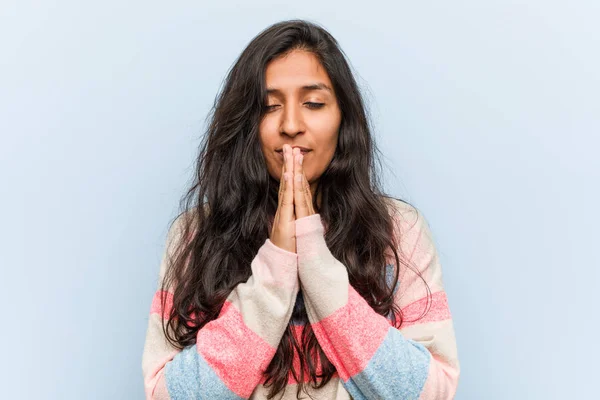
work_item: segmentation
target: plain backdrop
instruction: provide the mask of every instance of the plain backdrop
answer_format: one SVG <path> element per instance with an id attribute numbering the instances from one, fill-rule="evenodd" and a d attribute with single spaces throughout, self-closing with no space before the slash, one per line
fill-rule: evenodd
<path id="1" fill-rule="evenodd" d="M 234 2 L 78 1 L 3 1 L 0 6 L 0 243 L 2 332 L 1 398 L 14 399 L 143 399 L 141 358 L 149 311 L 168 225 L 188 184 L 206 116 L 228 70 L 243 48 L 264 28 L 283 19 L 305 18 L 323 25 L 339 40 L 351 63 L 369 105 L 375 135 L 385 158 L 387 192 L 416 204 L 430 223 L 441 259 L 446 288 L 455 323 L 462 372 L 457 399 L 592 399 L 598 370 L 598 260 L 600 185 L 599 140 L 600 128 L 600 7 L 597 1 L 486 0 L 362 2 L 308 1 L 291 4 L 273 1 Z"/>

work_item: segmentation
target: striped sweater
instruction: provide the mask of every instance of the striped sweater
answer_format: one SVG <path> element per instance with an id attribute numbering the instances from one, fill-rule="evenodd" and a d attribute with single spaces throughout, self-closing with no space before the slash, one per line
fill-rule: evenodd
<path id="1" fill-rule="evenodd" d="M 318 213 L 295 220 L 297 253 L 289 252 L 274 245 L 269 239 L 261 246 L 251 264 L 251 276 L 247 281 L 237 285 L 227 299 L 218 317 L 198 331 L 196 343 L 181 350 L 172 347 L 164 337 L 161 324 L 163 313 L 158 290 L 152 301 L 142 360 L 142 367 L 146 399 L 266 399 L 268 393 L 262 373 L 270 363 L 291 317 L 294 307 L 303 302 L 312 328 L 321 347 L 336 369 L 333 379 L 319 390 L 305 385 L 314 399 L 405 399 L 442 400 L 454 398 L 460 371 L 452 319 L 443 285 L 441 266 L 428 224 L 417 208 L 392 198 L 390 205 L 394 211 L 395 234 L 399 236 L 399 256 L 409 260 L 413 269 L 401 268 L 394 296 L 404 321 L 399 329 L 393 326 L 390 319 L 376 313 L 350 284 L 346 267 L 331 254 L 324 239 L 325 226 Z M 159 287 L 166 270 L 166 257 L 174 240 L 180 240 L 176 222 L 168 233 L 167 245 L 159 270 Z M 290 373 L 283 399 L 295 399 L 297 383 Z M 388 281 L 395 276 L 394 256 L 385 264 Z M 429 296 L 423 281 L 413 270 L 418 270 L 430 288 Z M 172 293 L 168 291 L 166 309 L 172 305 Z M 302 326 L 296 323 L 296 337 L 299 342 Z M 300 366 L 297 353 L 294 363 L 297 372 Z"/>

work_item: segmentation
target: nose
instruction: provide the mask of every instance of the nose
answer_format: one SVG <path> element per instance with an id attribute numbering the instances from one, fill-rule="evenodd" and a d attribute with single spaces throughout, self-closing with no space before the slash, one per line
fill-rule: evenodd
<path id="1" fill-rule="evenodd" d="M 304 123 L 300 107 L 295 106 L 291 105 L 286 105 L 282 113 L 281 132 L 289 136 L 293 137 L 300 132 L 304 131 Z"/>

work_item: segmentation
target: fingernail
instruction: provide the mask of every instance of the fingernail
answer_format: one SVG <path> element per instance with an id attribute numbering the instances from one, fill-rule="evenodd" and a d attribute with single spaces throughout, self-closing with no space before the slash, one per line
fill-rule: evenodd
<path id="1" fill-rule="evenodd" d="M 296 181 L 297 183 L 301 183 L 301 175 L 296 175 Z"/>
<path id="2" fill-rule="evenodd" d="M 299 165 L 302 165 L 303 161 L 303 155 L 300 155 L 299 158 Z"/>

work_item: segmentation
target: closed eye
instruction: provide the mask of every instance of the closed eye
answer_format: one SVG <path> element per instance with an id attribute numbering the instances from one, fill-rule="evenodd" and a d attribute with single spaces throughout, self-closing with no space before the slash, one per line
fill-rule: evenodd
<path id="1" fill-rule="evenodd" d="M 322 108 L 325 104 L 323 103 L 307 102 L 303 104 L 305 104 L 311 109 L 318 109 Z M 274 108 L 280 106 L 277 104 L 273 105 L 269 105 L 265 108 L 269 111 L 274 109 Z"/>
<path id="2" fill-rule="evenodd" d="M 320 103 L 308 102 L 304 104 L 306 104 L 312 109 L 318 109 L 323 107 L 324 105 L 324 103 Z"/>

